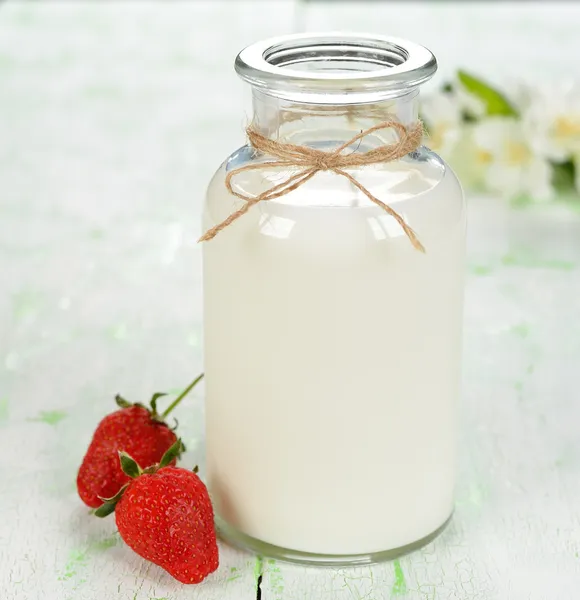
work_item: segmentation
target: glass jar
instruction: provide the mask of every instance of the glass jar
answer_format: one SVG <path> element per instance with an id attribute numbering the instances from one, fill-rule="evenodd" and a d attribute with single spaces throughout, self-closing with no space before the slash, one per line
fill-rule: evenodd
<path id="1" fill-rule="evenodd" d="M 287 194 L 258 203 L 203 244 L 204 270 L 207 473 L 220 531 L 230 542 L 279 559 L 322 564 L 357 564 L 392 558 L 427 543 L 441 531 L 452 514 L 456 455 L 456 418 L 460 372 L 464 245 L 466 218 L 462 189 L 451 169 L 433 152 L 422 146 L 398 160 L 351 168 L 347 172 L 369 192 L 395 210 L 416 233 L 426 252 L 415 249 L 399 222 L 344 176 L 324 168 Z M 331 152 L 378 121 L 390 119 L 409 126 L 417 120 L 418 86 L 435 74 L 437 61 L 427 49 L 407 41 L 386 37 L 343 34 L 286 36 L 257 43 L 243 50 L 236 59 L 236 72 L 253 87 L 254 129 L 271 140 Z M 226 177 L 233 169 L 253 165 L 232 178 L 233 192 L 252 198 L 288 179 L 299 167 L 263 165 L 277 159 L 248 145 L 234 152 L 219 168 L 209 186 L 204 213 L 204 227 L 209 230 L 247 202 L 226 189 Z M 358 139 L 344 153 L 361 153 L 398 140 L 395 130 L 383 129 Z"/>

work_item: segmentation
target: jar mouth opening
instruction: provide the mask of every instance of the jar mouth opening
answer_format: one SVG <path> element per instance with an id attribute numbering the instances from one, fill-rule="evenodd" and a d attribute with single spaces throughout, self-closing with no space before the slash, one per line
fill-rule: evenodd
<path id="1" fill-rule="evenodd" d="M 258 42 L 242 50 L 236 59 L 235 67 L 240 77 L 265 94 L 292 101 L 327 104 L 345 104 L 374 102 L 406 94 L 432 77 L 438 67 L 435 58 L 428 49 L 412 42 L 393 37 L 368 34 L 336 32 L 336 33 L 302 34 L 283 36 Z"/>

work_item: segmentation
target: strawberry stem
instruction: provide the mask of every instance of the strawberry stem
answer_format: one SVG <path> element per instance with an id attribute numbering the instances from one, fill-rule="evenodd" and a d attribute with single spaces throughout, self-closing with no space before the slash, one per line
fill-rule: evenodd
<path id="1" fill-rule="evenodd" d="M 203 372 L 191 383 L 190 383 L 188 387 L 184 389 L 181 393 L 169 406 L 161 415 L 161 419 L 164 420 L 181 401 L 196 385 L 204 376 Z"/>
<path id="2" fill-rule="evenodd" d="M 177 439 L 177 440 L 164 454 L 161 459 L 159 463 L 159 468 L 167 467 L 171 462 L 175 460 L 180 456 L 184 449 L 181 439 Z"/>

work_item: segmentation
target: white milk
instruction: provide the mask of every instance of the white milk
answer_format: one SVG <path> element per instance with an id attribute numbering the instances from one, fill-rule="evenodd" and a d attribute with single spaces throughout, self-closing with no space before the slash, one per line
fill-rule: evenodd
<path id="1" fill-rule="evenodd" d="M 397 162 L 350 172 L 368 189 L 404 216 L 428 251 L 417 252 L 394 220 L 338 175 L 319 172 L 309 183 L 277 201 L 263 202 L 204 245 L 207 464 L 210 488 L 218 515 L 242 533 L 274 545 L 298 551 L 335 555 L 368 554 L 402 547 L 426 537 L 442 525 L 452 513 L 455 464 L 455 431 L 459 376 L 465 218 L 460 187 L 454 175 L 428 153 L 424 163 Z M 204 226 L 209 228 L 242 204 L 225 191 L 223 166 L 210 184 Z M 284 179 L 287 173 L 247 172 L 237 178 L 243 191 L 257 193 Z"/>

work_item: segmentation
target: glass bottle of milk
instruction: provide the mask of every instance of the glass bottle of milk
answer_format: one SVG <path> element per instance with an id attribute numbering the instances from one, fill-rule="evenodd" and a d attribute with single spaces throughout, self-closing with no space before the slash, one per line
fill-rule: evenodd
<path id="1" fill-rule="evenodd" d="M 349 169 L 349 173 L 373 195 L 394 209 L 416 233 L 426 252 L 415 249 L 398 222 L 343 176 L 323 170 L 288 194 L 257 204 L 203 245 L 204 270 L 207 473 L 221 535 L 233 543 L 279 559 L 320 564 L 359 564 L 392 558 L 426 544 L 440 532 L 452 515 L 456 456 L 456 425 L 460 372 L 464 245 L 466 218 L 461 185 L 447 164 L 423 145 L 402 159 Z M 389 117 L 407 126 L 417 120 L 418 87 L 436 72 L 436 58 L 424 47 L 396 38 L 346 34 L 284 36 L 255 44 L 240 52 L 235 64 L 238 74 L 253 87 L 253 127 L 270 139 L 331 152 L 363 130 Z M 214 226 L 246 202 L 227 191 L 224 178 L 233 169 L 273 160 L 248 145 L 236 150 L 217 171 L 210 184 L 204 211 L 204 229 Z M 285 166 L 243 171 L 232 180 L 235 191 L 253 197 L 286 180 L 297 169 Z M 363 152 L 398 140 L 394 131 L 387 128 L 364 137 L 345 152 Z"/>

